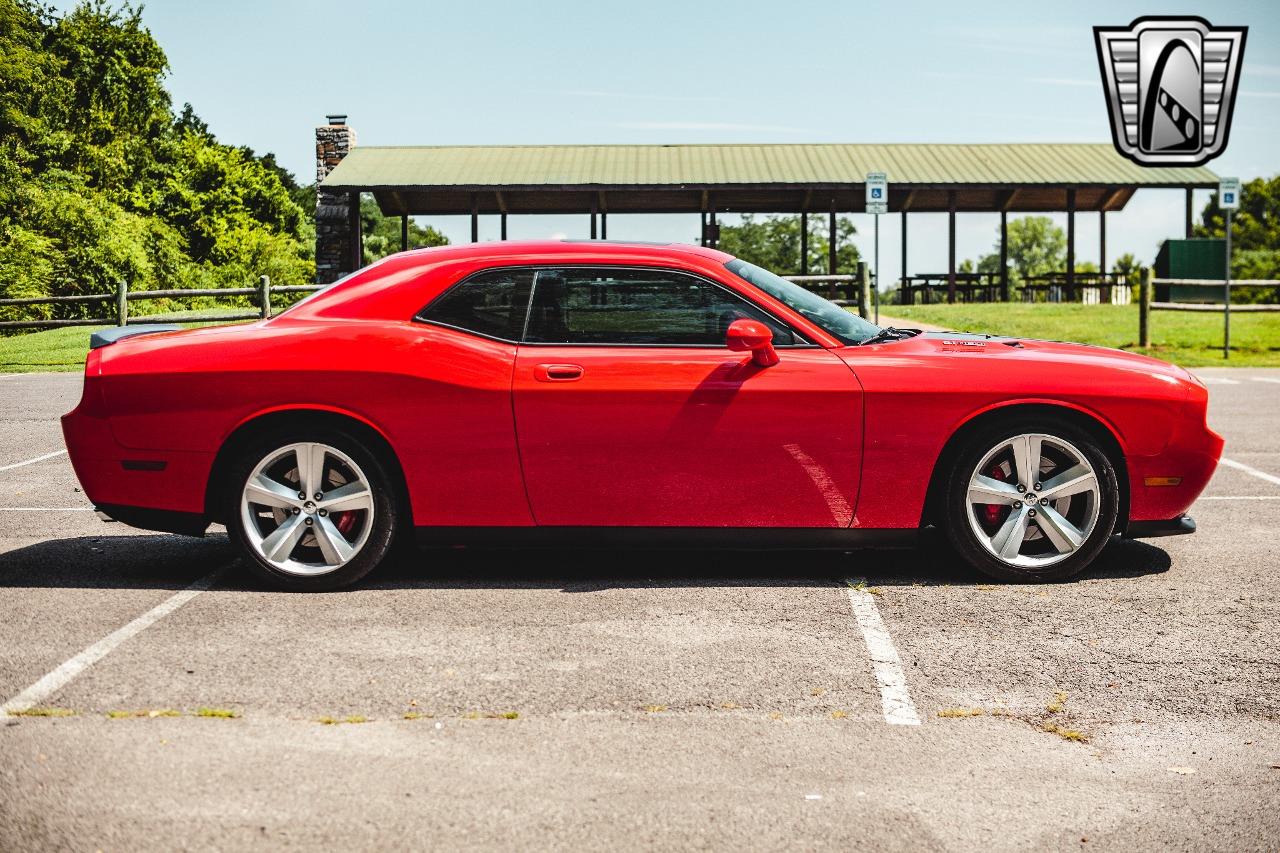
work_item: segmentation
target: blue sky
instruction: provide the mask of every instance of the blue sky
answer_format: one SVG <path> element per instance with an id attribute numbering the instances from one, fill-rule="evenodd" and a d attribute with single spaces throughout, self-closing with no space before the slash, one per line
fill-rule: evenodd
<path id="1" fill-rule="evenodd" d="M 1126 24 L 1143 14 L 1199 14 L 1215 24 L 1250 26 L 1228 151 L 1208 165 L 1220 174 L 1250 177 L 1280 173 L 1280 2 L 1229 2 L 1173 7 L 1114 2 L 979 4 L 908 2 L 604 2 L 345 2 L 149 0 L 143 18 L 168 54 L 172 69 L 168 84 L 177 105 L 188 100 L 221 140 L 272 152 L 304 181 L 313 179 L 314 127 L 328 112 L 347 112 L 363 144 L 491 144 L 783 142 L 1099 142 L 1110 140 L 1091 27 Z M 1182 235 L 1182 191 L 1141 191 L 1123 212 L 1107 217 L 1110 257 L 1128 251 L 1150 260 L 1162 238 Z M 698 229 L 694 216 L 614 216 L 608 225 L 611 238 L 693 240 Z M 915 273 L 946 269 L 945 214 L 912 216 L 909 265 Z M 964 259 L 990 250 L 998 221 L 996 216 L 960 215 L 957 256 Z M 588 234 L 586 217 L 512 217 L 511 237 Z M 898 276 L 898 216 L 881 223 L 882 280 Z M 1097 216 L 1078 216 L 1078 258 L 1097 259 Z M 426 219 L 458 242 L 469 238 L 465 218 Z M 870 251 L 871 218 L 855 214 L 861 248 Z M 482 222 L 481 239 L 496 238 L 497 222 Z"/>

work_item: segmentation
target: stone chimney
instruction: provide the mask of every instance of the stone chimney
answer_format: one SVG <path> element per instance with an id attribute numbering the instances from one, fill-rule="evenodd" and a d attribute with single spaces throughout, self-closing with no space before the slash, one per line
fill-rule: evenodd
<path id="1" fill-rule="evenodd" d="M 360 267 L 362 258 L 359 218 L 359 193 L 331 192 L 319 188 L 319 184 L 346 156 L 356 146 L 356 131 L 346 123 L 346 114 L 327 115 L 328 124 L 316 128 L 316 179 L 317 183 L 316 206 L 316 281 L 321 284 L 331 283 Z"/>

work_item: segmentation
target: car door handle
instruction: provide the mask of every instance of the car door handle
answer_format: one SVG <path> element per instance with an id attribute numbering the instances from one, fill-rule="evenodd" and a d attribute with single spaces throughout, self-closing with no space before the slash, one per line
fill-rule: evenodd
<path id="1" fill-rule="evenodd" d="M 534 369 L 535 378 L 539 381 L 548 382 L 562 382 L 575 381 L 581 379 L 585 372 L 582 366 L 574 364 L 537 364 Z"/>

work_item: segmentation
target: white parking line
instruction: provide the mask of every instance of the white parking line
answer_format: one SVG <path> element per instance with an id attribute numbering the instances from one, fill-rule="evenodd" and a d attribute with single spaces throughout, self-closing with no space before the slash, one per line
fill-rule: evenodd
<path id="1" fill-rule="evenodd" d="M 89 512 L 93 511 L 93 507 L 78 506 L 74 507 L 0 507 L 0 512 Z"/>
<path id="2" fill-rule="evenodd" d="M 0 717 L 23 712 L 44 701 L 123 643 L 184 605 L 201 592 L 209 589 L 223 571 L 218 569 L 168 598 L 163 602 L 85 649 L 0 706 Z"/>
<path id="3" fill-rule="evenodd" d="M 1226 385 L 1236 385 L 1240 384 L 1240 380 L 1231 379 L 1220 377 L 1215 377 L 1197 376 L 1204 384 L 1209 385 L 1217 384 Z"/>
<path id="4" fill-rule="evenodd" d="M 1204 501 L 1219 501 L 1242 500 L 1255 500 L 1259 501 L 1276 500 L 1280 500 L 1280 495 L 1270 495 L 1268 496 L 1202 496 L 1197 500 Z"/>
<path id="5" fill-rule="evenodd" d="M 34 458 L 0 467 L 0 471 L 6 471 L 30 465 L 56 457 L 68 453 L 63 449 Z"/>
<path id="6" fill-rule="evenodd" d="M 1224 457 L 1220 458 L 1220 464 L 1242 471 L 1265 481 L 1276 485 L 1280 485 L 1280 477 L 1267 473 L 1240 462 Z"/>
<path id="7" fill-rule="evenodd" d="M 1268 377 L 1250 377 L 1252 381 L 1277 384 L 1280 384 L 1280 378 Z"/>
<path id="8" fill-rule="evenodd" d="M 873 595 L 863 588 L 863 579 L 850 578 L 846 580 L 848 595 L 855 616 L 861 630 L 873 664 L 874 672 L 881 692 L 883 713 L 887 723 L 899 725 L 920 725 L 921 721 L 911 700 L 906 681 L 896 649 L 875 604 Z"/>

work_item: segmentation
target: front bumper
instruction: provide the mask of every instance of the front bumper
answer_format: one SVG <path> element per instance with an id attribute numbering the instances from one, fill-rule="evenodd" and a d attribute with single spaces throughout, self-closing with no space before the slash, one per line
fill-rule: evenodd
<path id="1" fill-rule="evenodd" d="M 1161 521 L 1135 521 L 1130 523 L 1125 534 L 1126 538 L 1139 539 L 1191 534 L 1196 532 L 1197 526 L 1194 520 L 1188 515 L 1183 515 L 1175 518 Z"/>

